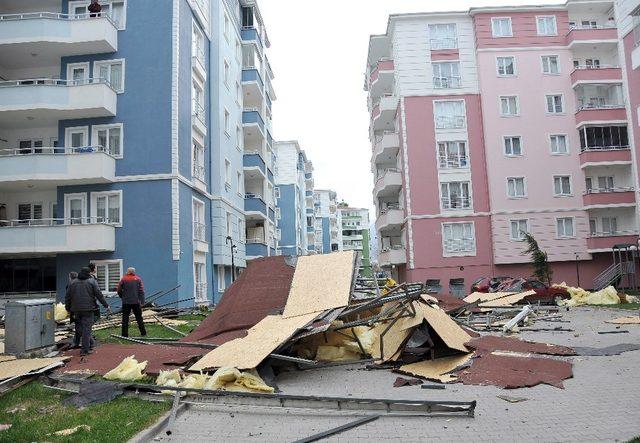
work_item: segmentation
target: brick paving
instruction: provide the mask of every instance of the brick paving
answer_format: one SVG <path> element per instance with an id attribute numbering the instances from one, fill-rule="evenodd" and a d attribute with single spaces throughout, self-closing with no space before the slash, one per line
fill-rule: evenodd
<path id="1" fill-rule="evenodd" d="M 565 390 L 545 385 L 522 389 L 506 390 L 490 386 L 447 385 L 446 390 L 424 390 L 417 386 L 393 388 L 392 383 L 398 375 L 385 370 L 367 371 L 358 366 L 328 368 L 281 374 L 277 381 L 281 390 L 287 394 L 418 399 L 478 401 L 475 418 L 455 417 L 385 417 L 325 440 L 337 442 L 400 440 L 404 442 L 445 441 L 534 441 L 565 442 L 626 441 L 640 434 L 640 351 L 632 351 L 616 356 L 568 357 L 574 364 L 574 378 L 565 381 Z M 177 419 L 172 436 L 158 435 L 155 441 L 216 441 L 235 442 L 252 441 L 271 442 L 292 441 L 358 419 L 348 413 L 339 412 L 216 406 L 190 407 Z M 522 332 L 520 338 L 562 345 L 602 347 L 622 343 L 640 343 L 640 325 L 621 326 L 630 333 L 601 335 L 596 331 L 613 330 L 617 327 L 603 321 L 632 313 L 628 311 L 594 308 L 578 308 L 564 314 L 564 319 L 572 321 L 561 325 L 576 332 Z M 497 395 L 527 397 L 527 401 L 513 404 L 497 398 Z M 554 327 L 560 324 L 536 322 L 537 327 Z"/>

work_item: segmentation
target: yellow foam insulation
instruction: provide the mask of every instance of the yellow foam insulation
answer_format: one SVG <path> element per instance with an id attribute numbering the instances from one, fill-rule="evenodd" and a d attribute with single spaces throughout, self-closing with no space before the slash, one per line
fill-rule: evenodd
<path id="1" fill-rule="evenodd" d="M 24 359 L 14 359 L 7 360 L 0 362 L 0 380 L 2 380 L 18 376 L 29 374 L 30 372 L 39 370 L 56 363 L 62 362 L 66 360 L 66 358 L 46 358 Z"/>
<path id="2" fill-rule="evenodd" d="M 640 316 L 629 316 L 627 317 L 622 317 L 610 320 L 605 321 L 605 323 L 616 324 L 625 324 L 623 325 L 639 324 L 640 326 Z"/>
<path id="3" fill-rule="evenodd" d="M 53 434 L 59 436 L 69 436 L 74 434 L 82 430 L 87 431 L 87 432 L 91 431 L 91 427 L 88 425 L 82 424 L 84 425 L 79 425 L 73 428 L 70 428 L 54 432 Z M 52 434 L 47 434 L 50 435 Z"/>
<path id="4" fill-rule="evenodd" d="M 189 374 L 182 378 L 178 370 L 168 371 L 161 371 L 156 381 L 156 386 L 177 387 L 191 389 L 216 390 L 224 390 L 240 392 L 265 392 L 270 393 L 275 392 L 273 388 L 265 384 L 263 380 L 256 373 L 250 372 L 242 372 L 235 368 L 220 368 L 211 376 L 204 374 Z M 172 394 L 174 391 L 163 391 L 163 393 Z"/>
<path id="5" fill-rule="evenodd" d="M 355 352 L 350 350 L 345 347 L 331 346 L 320 346 L 317 348 L 316 359 L 318 361 L 350 361 L 359 359 L 362 356 L 360 352 Z"/>
<path id="6" fill-rule="evenodd" d="M 370 355 L 375 337 L 374 329 L 367 326 L 356 326 L 356 327 L 343 330 L 339 332 L 335 331 L 331 331 L 321 334 L 315 334 L 301 339 L 296 345 L 294 349 L 299 357 L 310 359 L 328 361 L 342 361 L 346 360 L 343 356 L 349 353 L 355 360 L 366 355 Z M 337 327 L 342 326 L 343 321 L 334 321 L 331 327 Z M 365 352 L 363 354 L 358 343 L 352 333 L 355 333 Z M 327 348 L 336 348 L 332 350 Z M 319 347 L 323 347 L 322 351 Z"/>
<path id="7" fill-rule="evenodd" d="M 57 303 L 55 306 L 54 315 L 55 321 L 59 322 L 64 320 L 68 318 L 69 314 L 66 310 L 65 305 L 62 303 Z"/>
<path id="8" fill-rule="evenodd" d="M 463 344 L 470 341 L 472 337 L 464 330 L 444 311 L 438 307 L 429 306 L 421 303 L 418 305 L 422 311 L 424 318 L 427 322 L 436 332 L 449 348 L 465 352 L 469 351 Z"/>
<path id="9" fill-rule="evenodd" d="M 556 287 L 563 288 L 569 292 L 571 299 L 567 300 L 562 300 L 558 305 L 567 306 L 598 305 L 606 305 L 619 304 L 621 301 L 614 286 L 608 286 L 608 287 L 596 292 L 590 292 L 578 287 L 569 287 L 565 282 L 553 286 Z"/>
<path id="10" fill-rule="evenodd" d="M 290 290 L 283 314 L 284 319 L 305 314 L 315 313 L 348 305 L 350 297 L 354 267 L 355 251 L 345 251 L 319 255 L 302 256 L 298 258 Z"/>
<path id="11" fill-rule="evenodd" d="M 257 367 L 261 362 L 281 344 L 291 337 L 298 329 L 303 327 L 318 315 L 314 313 L 290 318 L 284 318 L 280 315 L 268 316 L 248 330 L 247 336 L 229 341 L 208 353 L 191 367 L 190 371 L 199 371 L 211 368 L 230 367 L 241 369 L 249 369 Z"/>
<path id="12" fill-rule="evenodd" d="M 432 380 L 439 381 L 445 383 L 456 380 L 457 377 L 447 373 L 464 364 L 470 360 L 472 354 L 464 354 L 462 355 L 452 356 L 440 358 L 433 360 L 427 360 L 402 366 L 398 369 L 402 372 Z"/>
<path id="13" fill-rule="evenodd" d="M 140 363 L 135 359 L 135 356 L 128 356 L 118 366 L 105 374 L 104 378 L 108 380 L 131 381 L 136 381 L 141 380 L 144 376 L 143 372 L 147 365 L 147 361 Z"/>

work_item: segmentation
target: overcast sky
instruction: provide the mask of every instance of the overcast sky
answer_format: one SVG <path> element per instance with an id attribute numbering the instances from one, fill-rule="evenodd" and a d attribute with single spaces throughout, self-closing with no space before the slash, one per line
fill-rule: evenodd
<path id="1" fill-rule="evenodd" d="M 369 35 L 385 33 L 389 14 L 406 12 L 463 11 L 470 7 L 559 2 L 540 0 L 344 0 L 305 1 L 297 0 L 259 0 L 260 6 L 271 43 L 268 56 L 276 78 L 273 83 L 277 98 L 273 108 L 274 136 L 276 140 L 298 140 L 314 165 L 315 188 L 330 188 L 351 205 L 370 208 L 370 219 L 374 220 L 372 195 L 373 179 L 370 166 L 371 148 L 368 138 L 369 117 L 366 105 L 367 96 L 363 88 Z"/>

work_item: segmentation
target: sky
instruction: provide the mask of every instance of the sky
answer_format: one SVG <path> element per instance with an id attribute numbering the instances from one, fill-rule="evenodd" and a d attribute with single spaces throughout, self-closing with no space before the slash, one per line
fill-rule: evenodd
<path id="1" fill-rule="evenodd" d="M 370 219 L 375 220 L 372 194 L 373 178 L 371 171 L 371 145 L 368 138 L 369 118 L 367 107 L 367 94 L 364 90 L 366 59 L 370 34 L 385 34 L 389 14 L 410 12 L 463 11 L 470 7 L 531 4 L 540 3 L 561 3 L 553 0 L 327 0 L 320 1 L 279 0 L 260 0 L 259 3 L 272 47 L 267 52 L 275 77 L 273 83 L 277 98 L 273 106 L 273 126 L 275 140 L 298 140 L 314 165 L 314 180 L 316 189 L 332 189 L 351 206 L 370 208 Z"/>

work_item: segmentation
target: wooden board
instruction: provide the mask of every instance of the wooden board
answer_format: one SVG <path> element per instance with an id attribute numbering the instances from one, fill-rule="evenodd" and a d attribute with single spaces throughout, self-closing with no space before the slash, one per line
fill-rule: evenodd
<path id="1" fill-rule="evenodd" d="M 487 301 L 496 299 L 504 297 L 513 294 L 512 292 L 506 292 L 486 293 L 474 292 L 463 299 L 464 302 L 469 303 L 473 303 L 479 300 L 482 301 Z"/>
<path id="2" fill-rule="evenodd" d="M 15 360 L 16 358 L 15 356 L 9 355 L 0 355 L 0 363 L 6 361 Z"/>
<path id="3" fill-rule="evenodd" d="M 424 318 L 446 344 L 449 348 L 465 352 L 469 350 L 463 345 L 473 338 L 465 331 L 447 314 L 441 309 L 437 307 L 431 307 L 421 303 L 420 302 L 419 306 L 423 313 Z"/>
<path id="4" fill-rule="evenodd" d="M 456 380 L 457 377 L 447 373 L 466 363 L 471 359 L 471 354 L 463 354 L 460 355 L 445 357 L 432 360 L 428 360 L 402 366 L 398 369 L 402 372 L 432 380 L 440 381 L 444 383 Z"/>
<path id="5" fill-rule="evenodd" d="M 284 319 L 281 315 L 266 317 L 248 331 L 247 336 L 229 341 L 205 355 L 205 356 L 188 369 L 192 371 L 198 371 L 212 368 L 229 367 L 240 369 L 251 369 L 256 367 L 281 344 L 291 337 L 298 330 L 317 317 L 316 313 Z"/>
<path id="6" fill-rule="evenodd" d="M 65 358 L 41 358 L 37 359 L 17 359 L 5 361 L 0 363 L 0 379 L 6 379 L 27 374 L 33 371 L 41 369 L 53 364 L 65 361 Z"/>
<path id="7" fill-rule="evenodd" d="M 492 307 L 509 306 L 513 305 L 519 302 L 529 295 L 534 295 L 535 291 L 532 290 L 523 292 L 504 296 L 504 292 L 502 297 L 493 299 L 479 304 L 478 306 L 482 308 L 488 306 Z"/>
<path id="8" fill-rule="evenodd" d="M 640 326 L 640 316 L 629 316 L 627 317 L 621 317 L 610 320 L 605 321 L 605 323 L 616 324 L 630 325 L 631 324 L 639 324 Z"/>
<path id="9" fill-rule="evenodd" d="M 350 298 L 354 267 L 355 251 L 345 251 L 321 255 L 302 256 L 298 258 L 288 298 L 283 314 L 283 318 L 288 318 L 311 313 L 317 313 L 327 310 L 346 306 Z"/>

